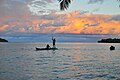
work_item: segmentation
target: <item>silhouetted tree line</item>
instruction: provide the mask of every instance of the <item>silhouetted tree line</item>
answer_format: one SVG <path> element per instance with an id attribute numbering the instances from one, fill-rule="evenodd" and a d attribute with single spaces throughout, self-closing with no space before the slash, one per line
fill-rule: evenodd
<path id="1" fill-rule="evenodd" d="M 97 42 L 100 43 L 120 43 L 120 39 L 114 38 L 115 39 L 109 38 L 107 39 L 102 39 L 99 41 Z"/>
<path id="2" fill-rule="evenodd" d="M 7 40 L 0 38 L 0 42 L 9 42 Z"/>

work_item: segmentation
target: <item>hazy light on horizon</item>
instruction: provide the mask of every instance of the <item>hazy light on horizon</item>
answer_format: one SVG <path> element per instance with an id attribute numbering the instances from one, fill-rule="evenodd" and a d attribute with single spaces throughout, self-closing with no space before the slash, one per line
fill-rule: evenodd
<path id="1" fill-rule="evenodd" d="M 10 35 L 8 34 L 16 35 L 15 33 L 57 33 L 61 33 L 80 34 L 120 34 L 120 14 L 119 10 L 120 8 L 116 5 L 119 5 L 119 2 L 112 0 L 83 0 L 85 1 L 77 0 L 73 0 L 73 1 L 67 11 L 60 11 L 59 8 L 59 4 L 57 1 L 51 0 L 26 0 L 28 1 L 24 0 L 20 1 L 21 0 L 1 0 L 0 3 L 0 34 L 3 35 Z"/>

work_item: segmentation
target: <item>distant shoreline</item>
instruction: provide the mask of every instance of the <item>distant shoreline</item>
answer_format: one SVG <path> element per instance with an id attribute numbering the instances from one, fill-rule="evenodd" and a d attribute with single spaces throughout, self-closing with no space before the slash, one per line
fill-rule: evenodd
<path id="1" fill-rule="evenodd" d="M 114 38 L 115 39 L 109 38 L 105 39 L 101 39 L 100 41 L 97 42 L 100 43 L 120 43 L 120 39 Z"/>
<path id="2" fill-rule="evenodd" d="M 8 40 L 0 38 L 0 42 L 8 42 Z"/>

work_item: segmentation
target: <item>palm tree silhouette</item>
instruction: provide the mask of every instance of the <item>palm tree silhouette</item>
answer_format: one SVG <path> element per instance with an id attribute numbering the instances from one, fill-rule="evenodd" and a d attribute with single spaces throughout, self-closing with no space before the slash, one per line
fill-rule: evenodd
<path id="1" fill-rule="evenodd" d="M 60 3 L 60 10 L 64 10 L 68 8 L 70 3 L 71 3 L 72 0 L 58 0 Z M 116 0 L 119 1 L 120 1 L 120 0 Z M 119 6 L 120 8 L 120 5 Z"/>
<path id="2" fill-rule="evenodd" d="M 71 3 L 72 0 L 58 0 L 60 3 L 60 10 L 64 10 L 68 8 L 70 3 Z"/>

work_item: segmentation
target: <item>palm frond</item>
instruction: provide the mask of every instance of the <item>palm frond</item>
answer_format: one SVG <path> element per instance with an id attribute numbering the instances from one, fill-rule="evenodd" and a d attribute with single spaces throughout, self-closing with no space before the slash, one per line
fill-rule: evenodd
<path id="1" fill-rule="evenodd" d="M 70 3 L 71 3 L 72 0 L 58 0 L 60 3 L 60 10 L 64 10 L 68 8 Z"/>
<path id="2" fill-rule="evenodd" d="M 71 3 L 72 0 L 58 0 L 60 3 L 60 10 L 64 10 L 68 8 L 70 3 Z M 120 0 L 116 0 L 119 1 L 120 1 Z M 120 8 L 120 5 L 119 6 Z"/>

